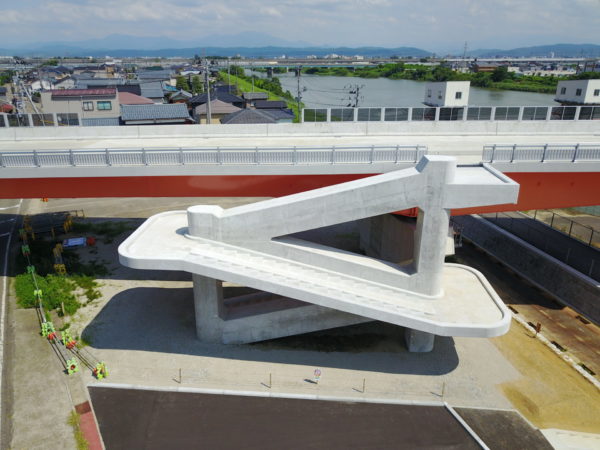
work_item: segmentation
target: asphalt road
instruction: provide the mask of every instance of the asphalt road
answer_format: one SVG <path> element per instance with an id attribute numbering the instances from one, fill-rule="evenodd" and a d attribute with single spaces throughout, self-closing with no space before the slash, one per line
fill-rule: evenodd
<path id="1" fill-rule="evenodd" d="M 130 449 L 134 448 L 155 449 L 244 449 L 248 450 L 285 449 L 388 449 L 408 448 L 438 449 L 445 448 L 478 449 L 476 442 L 447 409 L 441 406 L 415 406 L 242 396 L 221 395 L 94 387 L 89 390 L 106 449 Z"/>

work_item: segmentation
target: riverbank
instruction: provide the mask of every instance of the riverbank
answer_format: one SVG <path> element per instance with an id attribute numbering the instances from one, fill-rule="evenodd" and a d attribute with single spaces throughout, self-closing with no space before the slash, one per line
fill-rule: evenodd
<path id="1" fill-rule="evenodd" d="M 320 76 L 332 76 L 365 78 L 369 79 L 376 78 L 385 78 L 393 80 L 430 81 L 470 81 L 472 86 L 493 89 L 532 92 L 550 94 L 554 94 L 559 80 L 570 79 L 574 77 L 549 77 L 517 75 L 500 66 L 492 72 L 466 73 L 455 72 L 449 68 L 438 66 L 434 67 L 419 65 L 398 64 L 382 64 L 372 67 L 358 67 L 354 68 L 342 67 L 312 67 L 303 69 L 303 73 Z"/>
<path id="2" fill-rule="evenodd" d="M 299 116 L 298 105 L 289 91 L 284 92 L 279 83 L 277 78 L 270 80 L 255 78 L 253 86 L 251 78 L 245 77 L 229 74 L 227 72 L 221 71 L 219 74 L 219 80 L 231 85 L 235 85 L 240 92 L 263 92 L 268 94 L 268 100 L 281 100 L 286 102 L 289 109 L 293 110 L 294 116 L 294 123 L 298 123 L 300 115 Z M 278 92 L 275 92 L 267 87 L 276 87 L 279 86 Z"/>

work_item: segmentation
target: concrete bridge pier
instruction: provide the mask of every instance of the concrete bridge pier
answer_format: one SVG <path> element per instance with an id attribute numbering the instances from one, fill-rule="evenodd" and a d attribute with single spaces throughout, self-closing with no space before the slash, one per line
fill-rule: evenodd
<path id="1" fill-rule="evenodd" d="M 222 338 L 225 313 L 224 309 L 222 281 L 196 274 L 193 274 L 193 288 L 196 326 L 196 331 L 198 339 L 204 342 L 211 343 L 218 343 L 222 342 Z"/>

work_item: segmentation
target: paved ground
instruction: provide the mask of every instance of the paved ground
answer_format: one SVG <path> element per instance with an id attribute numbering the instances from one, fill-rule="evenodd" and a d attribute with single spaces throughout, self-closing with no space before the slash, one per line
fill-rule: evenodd
<path id="1" fill-rule="evenodd" d="M 173 448 L 184 449 L 319 449 L 328 450 L 333 448 L 356 449 L 386 449 L 409 448 L 437 449 L 446 448 L 479 449 L 477 443 L 444 407 L 391 405 L 258 397 L 99 388 L 90 388 L 92 400 L 107 449 L 130 449 L 134 448 L 157 449 Z"/>
<path id="2" fill-rule="evenodd" d="M 533 428 L 515 411 L 486 410 L 481 409 L 457 408 L 456 410 L 459 414 L 477 435 L 487 444 L 490 449 L 499 450 L 529 449 L 544 450 L 552 450 L 553 447 L 548 443 L 540 431 Z"/>
<path id="3" fill-rule="evenodd" d="M 483 273 L 506 304 L 510 305 L 513 310 L 525 317 L 526 321 L 536 324 L 541 322 L 543 334 L 550 340 L 559 343 L 575 360 L 584 364 L 600 377 L 600 328 L 581 317 L 578 313 L 570 308 L 560 305 L 549 296 L 517 276 L 511 270 L 506 268 L 473 246 L 467 243 L 461 248 L 457 249 L 456 254 L 460 262 L 475 268 Z"/>
<path id="4" fill-rule="evenodd" d="M 124 235 L 108 245 L 100 239 L 97 254 L 82 252 L 83 257 L 109 260 L 111 275 L 102 281 L 102 298 L 81 309 L 71 325 L 91 340 L 90 350 L 109 365 L 111 382 L 140 384 L 144 386 L 218 388 L 313 394 L 412 400 L 445 400 L 454 405 L 474 407 L 511 408 L 511 402 L 538 425 L 600 433 L 600 413 L 597 390 L 516 324 L 506 337 L 491 340 L 437 338 L 434 352 L 426 355 L 409 354 L 403 347 L 400 328 L 377 323 L 248 346 L 225 346 L 201 344 L 196 340 L 193 322 L 193 305 L 189 275 L 173 272 L 137 271 L 119 266 L 115 250 Z M 35 407 L 53 414 L 37 415 L 36 426 L 59 435 L 71 407 L 62 399 L 66 394 L 60 383 L 52 378 L 60 371 L 36 351 L 29 351 L 21 346 L 13 362 L 16 366 L 12 380 L 15 393 L 13 414 L 24 425 Z M 93 218 L 142 218 L 154 213 L 200 203 L 200 199 L 82 199 L 74 200 L 28 201 L 23 206 L 29 213 L 82 209 Z M 15 328 L 14 342 L 25 344 L 37 326 L 26 311 L 17 311 L 19 326 Z M 34 430 L 18 425 L 13 442 L 28 442 Z M 226 207 L 256 199 L 201 199 L 201 203 L 217 203 Z M 29 382 L 54 388 L 40 392 L 34 403 L 27 387 Z M 324 372 L 319 386 L 306 382 L 317 366 Z M 36 335 L 31 344 L 41 352 L 49 352 L 47 344 Z M 94 380 L 88 372 L 82 372 L 80 382 L 86 385 Z M 516 279 L 509 277 L 502 281 L 511 286 Z M 565 320 L 568 331 L 573 325 Z M 362 392 L 363 380 L 367 388 Z"/>

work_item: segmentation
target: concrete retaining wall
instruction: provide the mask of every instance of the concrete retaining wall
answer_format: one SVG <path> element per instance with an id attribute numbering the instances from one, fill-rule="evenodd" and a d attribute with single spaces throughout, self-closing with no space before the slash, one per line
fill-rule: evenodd
<path id="1" fill-rule="evenodd" d="M 86 139 L 115 137 L 120 138 L 168 137 L 212 137 L 225 135 L 229 137 L 258 136 L 316 136 L 329 135 L 364 136 L 415 135 L 487 135 L 594 134 L 600 133 L 600 123 L 596 121 L 416 121 L 412 122 L 343 122 L 288 124 L 215 125 L 160 125 L 152 126 L 62 127 L 28 127 L 0 128 L 0 141 L 63 139 Z"/>
<path id="2" fill-rule="evenodd" d="M 556 259 L 546 254 L 524 241 L 478 216 L 462 216 L 452 219 L 463 227 L 463 236 L 495 257 L 537 286 L 551 294 L 564 304 L 571 307 L 595 323 L 600 324 L 600 284 L 560 262 Z"/>

